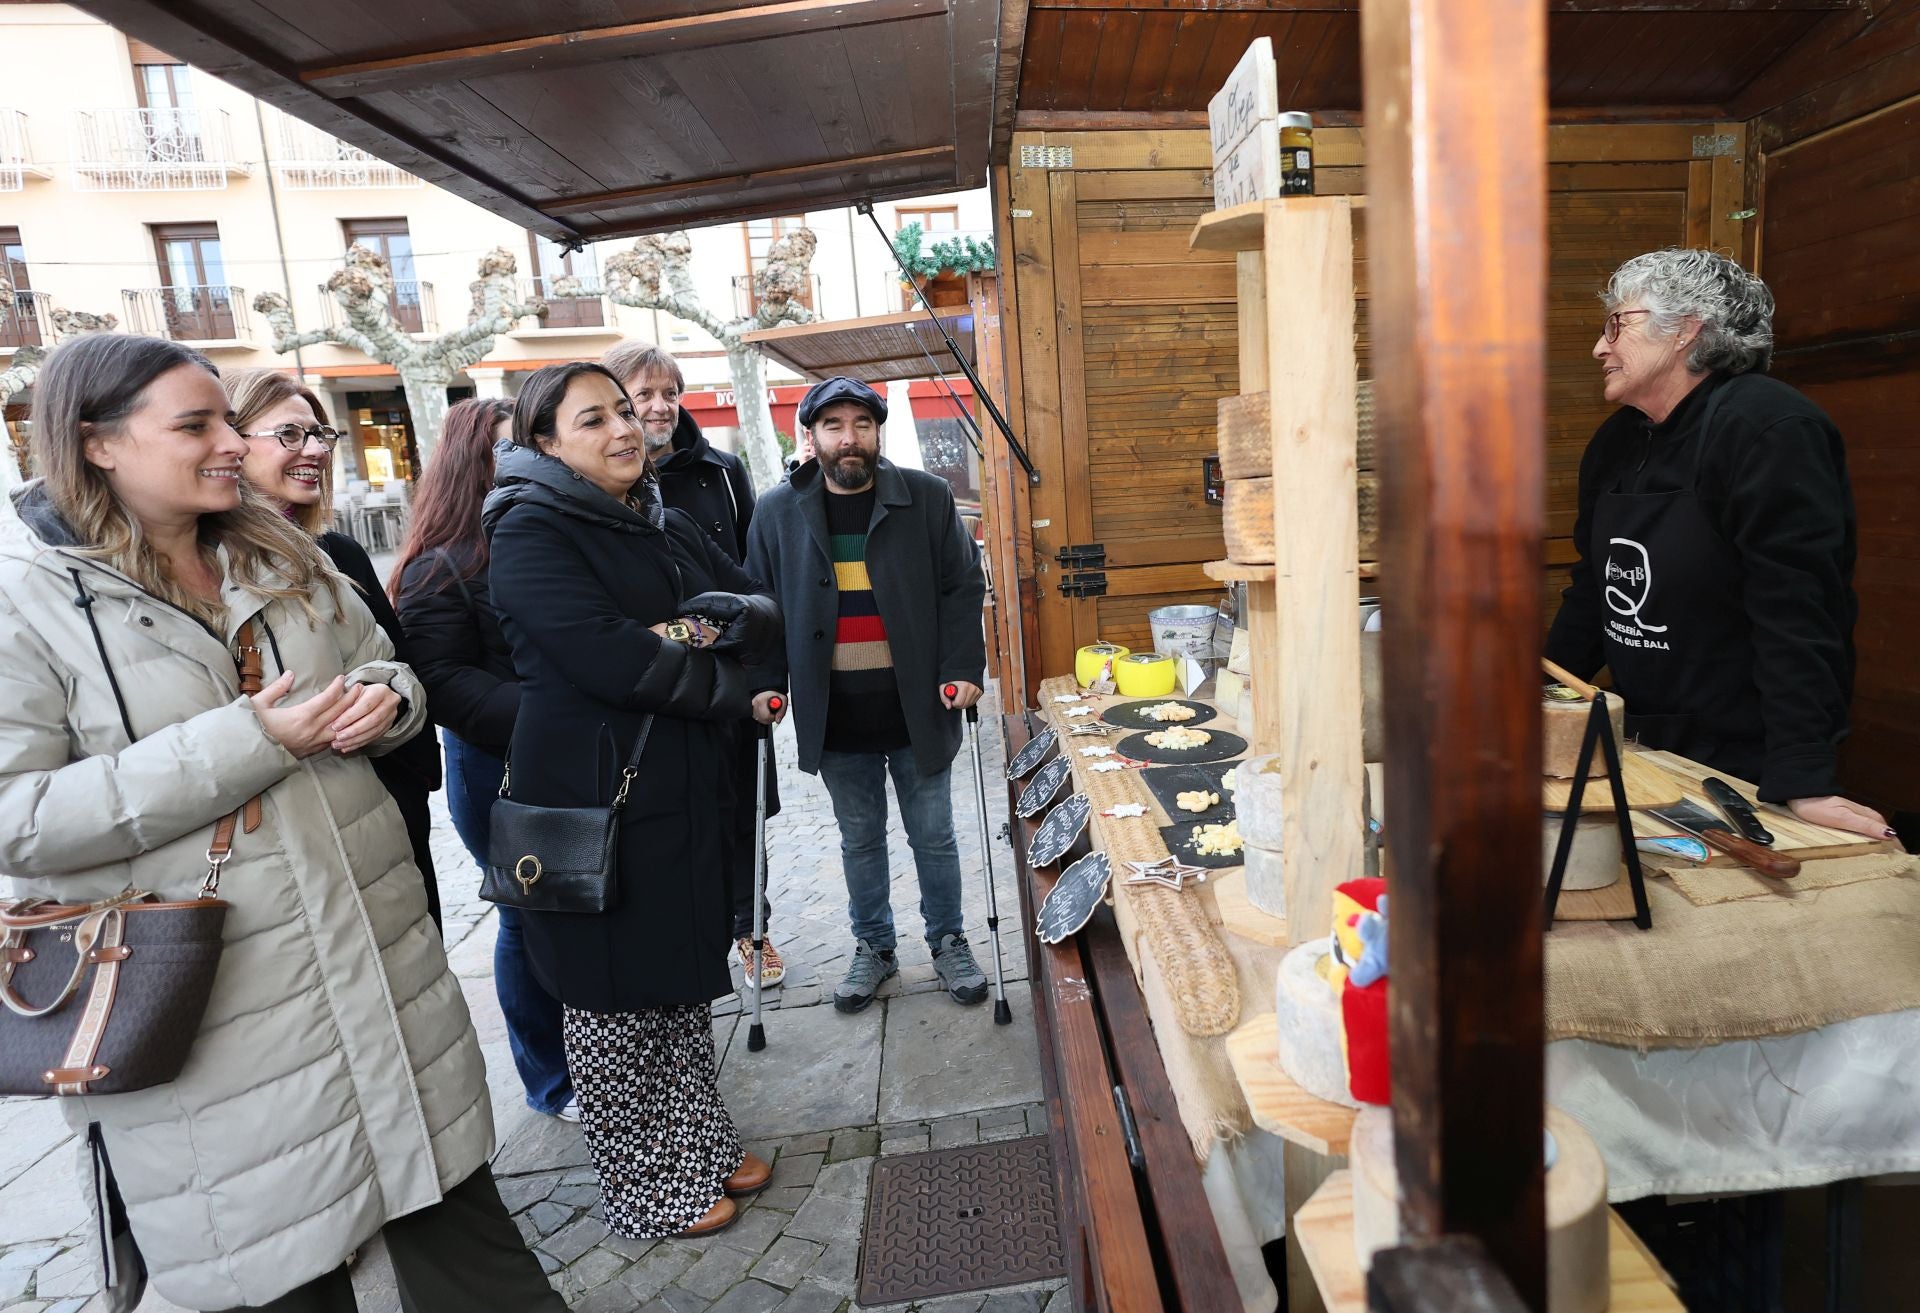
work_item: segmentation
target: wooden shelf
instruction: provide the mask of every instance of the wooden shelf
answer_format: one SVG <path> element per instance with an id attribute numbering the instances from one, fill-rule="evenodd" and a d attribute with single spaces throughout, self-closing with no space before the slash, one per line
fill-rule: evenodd
<path id="1" fill-rule="evenodd" d="M 1263 247 L 1266 201 L 1257 200 L 1204 215 L 1196 224 L 1190 237 L 1189 248 L 1194 251 L 1234 252 L 1259 250 Z"/>
<path id="2" fill-rule="evenodd" d="M 1355 1250 L 1351 1174 L 1340 1170 L 1329 1177 L 1292 1219 L 1292 1227 L 1314 1277 L 1328 1313 L 1367 1313 L 1365 1278 Z M 1617 1213 L 1609 1211 L 1609 1258 L 1611 1289 L 1607 1313 L 1685 1313 L 1666 1276 Z"/>
<path id="3" fill-rule="evenodd" d="M 1228 560 L 1203 563 L 1202 569 L 1209 578 L 1222 582 L 1272 582 L 1276 576 L 1276 566 L 1272 564 L 1245 564 Z"/>
<path id="4" fill-rule="evenodd" d="M 1268 1013 L 1247 1022 L 1227 1037 L 1226 1047 L 1231 1067 L 1256 1124 L 1281 1138 L 1323 1155 L 1345 1156 L 1357 1110 L 1317 1098 L 1294 1083 L 1277 1061 L 1278 1016 Z"/>
<path id="5" fill-rule="evenodd" d="M 1267 913 L 1253 904 L 1246 893 L 1244 868 L 1233 868 L 1221 872 L 1208 880 L 1223 926 L 1229 932 L 1256 943 L 1281 948 L 1289 947 L 1287 919 Z"/>
<path id="6" fill-rule="evenodd" d="M 1295 197 L 1252 201 L 1205 215 L 1197 222 L 1190 236 L 1189 246 L 1191 251 L 1234 252 L 1262 250 L 1264 243 L 1266 214 L 1269 206 L 1282 206 L 1293 202 L 1334 199 L 1346 200 L 1353 208 L 1365 208 L 1366 200 L 1364 194 L 1340 197 Z"/>

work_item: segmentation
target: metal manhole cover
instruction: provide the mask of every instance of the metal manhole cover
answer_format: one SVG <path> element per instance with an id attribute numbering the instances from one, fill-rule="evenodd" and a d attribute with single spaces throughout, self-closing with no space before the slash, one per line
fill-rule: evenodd
<path id="1" fill-rule="evenodd" d="M 878 1159 L 873 1170 L 859 1280 L 859 1303 L 881 1305 L 1057 1278 L 1065 1274 L 1065 1255 L 1059 1232 L 1048 1138 L 1042 1136 Z"/>

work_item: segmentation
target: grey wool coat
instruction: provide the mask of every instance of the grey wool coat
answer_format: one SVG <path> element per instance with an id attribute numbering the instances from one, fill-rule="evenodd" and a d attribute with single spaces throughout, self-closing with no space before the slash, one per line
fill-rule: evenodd
<path id="1" fill-rule="evenodd" d="M 62 1099 L 65 1116 L 78 1131 L 96 1123 L 153 1285 L 171 1301 L 197 1310 L 263 1304 L 335 1267 L 390 1219 L 427 1207 L 488 1160 L 494 1136 L 481 1054 L 458 983 L 448 969 L 399 813 L 367 760 L 326 752 L 298 761 L 269 737 L 240 689 L 231 648 L 242 620 L 255 619 L 268 683 L 286 669 L 297 671 L 296 702 L 343 674 L 352 683 L 388 683 L 411 704 L 372 752 L 391 751 L 424 722 L 426 695 L 349 585 L 313 596 L 317 625 L 297 606 L 226 586 L 227 632 L 220 637 L 115 571 L 72 550 L 71 535 L 37 482 L 0 499 L 0 869 L 10 894 L 81 903 L 133 886 L 179 899 L 197 894 L 214 824 L 257 793 L 264 803 L 261 827 L 236 834 L 219 893 L 231 903 L 213 995 L 184 1071 L 173 1083 L 127 1094 Z M 99 628 L 99 645 L 76 598 L 85 593 Z M 135 733 L 129 742 L 114 680 Z"/>
<path id="2" fill-rule="evenodd" d="M 960 521 L 950 485 L 939 476 L 898 466 L 882 456 L 876 472 L 876 495 L 866 551 L 866 566 L 889 643 L 916 765 L 922 774 L 936 774 L 950 765 L 962 742 L 961 715 L 940 705 L 940 685 L 950 681 L 984 682 L 985 648 L 982 609 L 986 587 L 978 548 Z M 822 469 L 812 459 L 757 501 L 749 536 L 748 573 L 772 587 L 787 624 L 785 650 L 751 672 L 759 688 L 787 689 L 795 716 L 800 769 L 817 774 L 824 742 L 832 656 L 838 621 L 838 591 L 828 535 Z"/>

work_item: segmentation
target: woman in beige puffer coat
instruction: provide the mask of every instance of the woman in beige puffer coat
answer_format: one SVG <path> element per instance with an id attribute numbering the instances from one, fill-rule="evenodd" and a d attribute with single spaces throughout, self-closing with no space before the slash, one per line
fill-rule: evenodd
<path id="1" fill-rule="evenodd" d="M 138 492 L 114 483 L 112 500 L 144 527 L 153 498 L 203 499 L 198 541 L 212 578 L 190 599 L 166 575 L 147 587 L 88 547 L 58 498 L 59 472 L 0 499 L 0 874 L 12 876 L 13 893 L 81 903 L 133 888 L 193 898 L 215 823 L 258 794 L 264 824 L 235 836 L 218 892 L 231 903 L 213 995 L 184 1071 L 173 1083 L 132 1093 L 62 1100 L 77 1131 L 95 1124 L 133 1236 L 157 1290 L 191 1309 L 323 1307 L 302 1292 L 343 1281 L 346 1256 L 393 1220 L 434 1208 L 455 1191 L 481 1190 L 517 1253 L 505 1270 L 532 1279 L 526 1298 L 467 1291 L 464 1307 L 560 1308 L 498 1203 L 486 1166 L 494 1135 L 482 1059 L 461 992 L 433 927 L 400 815 L 364 757 L 403 743 L 425 720 L 425 693 L 356 596 L 312 555 L 292 567 L 256 551 L 256 592 L 225 529 L 258 505 L 219 484 L 239 453 L 212 367 L 172 343 L 104 334 L 56 350 L 41 374 L 34 441 L 44 469 L 67 463 L 66 487 L 100 476 L 54 448 L 62 438 L 117 455 Z M 263 654 L 265 695 L 240 693 L 233 645 L 250 618 Z M 440 1296 L 389 1235 L 408 1309 L 462 1307 Z M 331 690 L 338 719 L 296 742 L 289 715 Z M 165 427 L 208 387 L 214 432 Z M 114 370 L 138 380 L 120 386 L 122 415 L 87 421 Z M 351 719 L 354 699 L 381 712 L 361 725 L 367 742 L 323 737 Z M 498 1284 L 500 1254 L 437 1256 Z M 295 679 L 274 708 L 275 680 L 288 671 Z"/>

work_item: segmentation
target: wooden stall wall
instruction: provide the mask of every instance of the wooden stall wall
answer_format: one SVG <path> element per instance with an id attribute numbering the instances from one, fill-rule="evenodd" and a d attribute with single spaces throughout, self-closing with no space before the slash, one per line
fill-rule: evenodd
<path id="1" fill-rule="evenodd" d="M 1857 659 L 1851 735 L 1843 751 L 1843 780 L 1849 790 L 1887 810 L 1920 811 L 1920 523 L 1920 231 L 1920 0 L 1898 0 L 1831 21 L 1752 87 L 1740 108 L 1752 111 L 1754 202 L 1760 208 L 1759 268 L 1777 297 L 1775 374 L 1803 390 L 1832 416 L 1845 438 L 1859 528 Z"/>
<path id="2" fill-rule="evenodd" d="M 1233 258 L 1187 252 L 1192 222 L 1212 208 L 1207 134 L 1198 130 L 1016 132 L 1007 170 L 995 177 L 1003 228 L 1002 318 L 1011 410 L 1043 476 L 1023 505 L 1005 505 L 1024 537 L 1003 529 L 994 540 L 1020 559 L 1022 603 L 1028 608 L 1024 676 L 1030 695 L 1044 675 L 1070 669 L 1075 647 L 1103 638 L 1137 647 L 1150 643 L 1145 616 L 1154 606 L 1219 598 L 1199 566 L 1224 555 L 1219 509 L 1204 502 L 1201 461 L 1215 451 L 1216 401 L 1238 389 Z M 1682 243 L 1741 249 L 1748 239 L 1741 219 L 1746 128 L 1739 124 L 1670 122 L 1645 124 L 1568 124 L 1551 127 L 1546 616 L 1553 614 L 1570 565 L 1579 455 L 1608 410 L 1590 352 L 1602 317 L 1598 295 L 1616 264 L 1644 251 Z M 1361 129 L 1327 127 L 1316 132 L 1318 192 L 1354 195 L 1365 190 Z M 1062 548 L 1098 543 L 1106 552 L 1104 597 L 1063 596 Z M 1369 375 L 1364 221 L 1356 214 L 1357 356 L 1362 377 Z M 1070 148 L 1071 167 L 1023 165 L 1024 148 Z"/>

